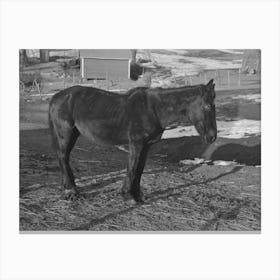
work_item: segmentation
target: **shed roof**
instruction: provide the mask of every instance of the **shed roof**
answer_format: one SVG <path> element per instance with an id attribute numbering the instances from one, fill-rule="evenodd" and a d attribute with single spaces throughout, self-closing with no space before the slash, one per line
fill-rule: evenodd
<path id="1" fill-rule="evenodd" d="M 80 52 L 80 57 L 89 58 L 96 58 L 115 59 L 130 59 L 131 57 L 131 50 L 127 49 L 81 49 Z"/>

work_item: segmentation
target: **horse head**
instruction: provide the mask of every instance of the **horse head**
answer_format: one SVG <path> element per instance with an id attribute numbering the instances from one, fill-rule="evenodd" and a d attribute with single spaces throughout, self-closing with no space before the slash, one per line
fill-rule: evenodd
<path id="1" fill-rule="evenodd" d="M 196 129 L 206 143 L 212 143 L 216 140 L 217 134 L 216 116 L 215 103 L 215 85 L 212 78 L 207 85 L 202 85 L 200 88 L 201 93 L 190 106 L 189 115 L 190 120 L 194 125 Z"/>

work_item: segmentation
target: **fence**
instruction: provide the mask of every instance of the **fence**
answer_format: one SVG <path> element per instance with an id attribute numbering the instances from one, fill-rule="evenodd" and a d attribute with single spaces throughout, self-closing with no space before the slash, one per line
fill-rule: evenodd
<path id="1" fill-rule="evenodd" d="M 188 75 L 186 76 L 187 82 L 189 85 L 201 84 L 202 83 L 207 83 L 210 79 L 214 79 L 215 81 L 216 86 L 221 87 L 219 88 L 228 87 L 234 87 L 247 86 L 258 83 L 260 80 L 260 75 L 259 73 L 249 74 L 245 74 L 241 72 L 241 69 L 231 68 L 227 69 L 207 69 L 198 73 L 197 75 Z"/>
<path id="2" fill-rule="evenodd" d="M 82 80 L 79 69 L 59 69 L 60 73 L 59 77 L 53 79 L 46 73 L 39 73 L 39 83 L 37 77 L 33 78 L 28 76 L 31 82 L 30 87 L 25 87 L 22 81 L 22 74 L 21 77 L 21 85 L 20 89 L 21 93 L 27 93 L 31 91 L 36 95 L 42 95 L 52 93 L 57 91 L 77 84 L 88 85 L 108 90 L 118 90 L 136 86 L 132 81 L 130 81 L 119 79 L 113 79 L 109 76 L 109 72 L 104 74 L 107 79 L 101 80 L 93 80 L 88 83 L 90 84 L 85 84 Z M 225 88 L 252 87 L 260 85 L 260 73 L 248 74 L 241 73 L 241 69 L 206 69 L 195 75 L 189 75 L 177 77 L 174 77 L 174 84 L 180 85 L 187 84 L 185 85 L 205 84 L 211 79 L 215 79 L 216 88 L 222 89 Z"/>

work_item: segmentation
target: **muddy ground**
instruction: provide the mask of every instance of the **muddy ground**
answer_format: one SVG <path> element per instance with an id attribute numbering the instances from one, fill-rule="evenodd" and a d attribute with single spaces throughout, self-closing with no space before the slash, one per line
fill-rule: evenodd
<path id="1" fill-rule="evenodd" d="M 72 165 L 82 195 L 80 199 L 74 202 L 63 200 L 61 196 L 60 177 L 58 165 L 51 146 L 46 113 L 49 101 L 33 100 L 28 102 L 22 98 L 20 105 L 21 125 L 20 138 L 20 231 L 57 231 L 76 230 L 107 231 L 247 231 L 259 231 L 261 227 L 261 187 L 260 183 L 261 169 L 261 135 L 248 135 L 238 139 L 220 138 L 211 145 L 202 144 L 198 136 L 165 139 L 152 147 L 142 179 L 143 190 L 146 198 L 145 205 L 136 205 L 125 202 L 120 194 L 121 187 L 125 172 L 127 153 L 115 147 L 104 147 L 96 146 L 83 137 L 79 139 L 72 153 Z M 260 89 L 234 90 L 217 93 L 217 119 L 230 122 L 237 119 L 260 119 L 260 104 L 250 99 L 232 98 L 242 94 L 252 95 L 260 93 Z M 211 159 L 208 163 L 183 165 L 181 160 L 199 158 Z M 232 161 L 227 165 L 213 165 L 216 160 Z"/>

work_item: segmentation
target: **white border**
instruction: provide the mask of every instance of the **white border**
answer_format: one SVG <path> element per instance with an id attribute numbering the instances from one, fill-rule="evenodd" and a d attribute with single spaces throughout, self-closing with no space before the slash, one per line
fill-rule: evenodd
<path id="1" fill-rule="evenodd" d="M 1 2 L 0 26 L 1 30 L 1 96 L 0 105 L 1 149 L 0 153 L 1 175 L 0 211 L 1 223 L 0 256 L 0 279 L 194 279 L 279 279 L 279 240 L 280 236 L 279 227 L 279 169 L 279 127 L 279 60 L 279 1 L 210 1 L 130 2 L 126 1 L 82 2 L 38 2 L 19 1 Z M 20 235 L 18 231 L 18 182 L 19 178 L 18 155 L 19 148 L 18 129 L 18 48 L 72 48 L 206 48 L 262 48 L 262 211 L 262 233 L 258 235 L 225 235 L 221 234 L 203 235 L 146 235 L 142 234 L 94 235 L 55 234 L 44 235 Z"/>

